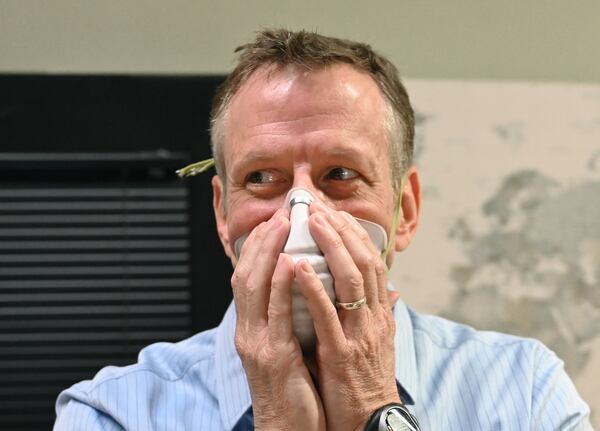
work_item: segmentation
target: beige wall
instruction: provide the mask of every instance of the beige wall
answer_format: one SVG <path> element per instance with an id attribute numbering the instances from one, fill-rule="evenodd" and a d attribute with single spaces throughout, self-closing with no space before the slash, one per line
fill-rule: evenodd
<path id="1" fill-rule="evenodd" d="M 597 388 L 600 377 L 600 209 L 600 84 L 579 84 L 408 79 L 406 84 L 419 118 L 416 136 L 416 161 L 422 181 L 422 209 L 419 229 L 409 248 L 396 256 L 389 278 L 405 300 L 417 310 L 438 315 L 482 329 L 494 330 L 539 339 L 558 354 L 581 394 L 592 408 L 595 428 L 600 430 L 600 395 Z"/>
<path id="2" fill-rule="evenodd" d="M 232 48 L 251 37 L 253 31 L 262 26 L 284 26 L 315 29 L 327 34 L 367 41 L 389 56 L 399 65 L 404 76 L 422 78 L 467 78 L 537 80 L 600 81 L 600 56 L 597 51 L 600 40 L 600 2 L 593 0 L 521 0 L 499 1 L 465 0 L 375 0 L 370 2 L 341 0 L 322 1 L 314 0 L 292 1 L 270 0 L 221 0 L 217 1 L 155 0 L 0 0 L 0 71 L 24 71 L 213 72 L 226 72 L 232 65 Z"/>

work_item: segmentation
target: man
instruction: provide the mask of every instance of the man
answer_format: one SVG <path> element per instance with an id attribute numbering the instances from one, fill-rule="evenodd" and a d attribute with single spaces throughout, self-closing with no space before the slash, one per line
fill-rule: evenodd
<path id="1" fill-rule="evenodd" d="M 182 429 L 341 430 L 418 429 L 413 414 L 423 429 L 485 430 L 490 429 L 590 429 L 588 407 L 578 396 L 559 359 L 539 342 L 493 333 L 486 333 L 410 310 L 388 286 L 386 267 L 392 264 L 395 252 L 407 248 L 417 228 L 420 208 L 419 176 L 412 162 L 414 119 L 408 97 L 392 64 L 365 45 L 304 32 L 261 31 L 253 42 L 241 48 L 240 62 L 219 91 L 213 105 L 211 134 L 217 174 L 213 179 L 214 208 L 220 239 L 235 268 L 231 283 L 235 299 L 219 327 L 176 344 L 161 343 L 142 350 L 137 364 L 125 368 L 107 367 L 91 381 L 79 383 L 58 396 L 56 429 Z M 309 195 L 307 221 L 311 239 L 324 257 L 333 282 L 333 301 L 308 259 L 294 259 L 285 251 L 295 220 L 290 214 L 289 190 L 302 190 Z M 376 246 L 360 219 L 380 225 L 389 240 L 384 250 Z M 310 317 L 308 325 L 295 322 L 303 307 Z"/>

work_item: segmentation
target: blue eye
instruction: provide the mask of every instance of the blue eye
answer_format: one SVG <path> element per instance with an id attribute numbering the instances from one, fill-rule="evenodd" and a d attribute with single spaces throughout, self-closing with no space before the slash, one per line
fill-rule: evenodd
<path id="1" fill-rule="evenodd" d="M 271 183 L 276 181 L 275 176 L 272 172 L 266 171 L 254 171 L 247 175 L 246 179 L 246 183 L 257 184 Z"/>
<path id="2" fill-rule="evenodd" d="M 360 175 L 356 171 L 347 168 L 341 167 L 337 167 L 330 170 L 326 176 L 327 179 L 338 181 L 350 180 L 358 177 Z"/>

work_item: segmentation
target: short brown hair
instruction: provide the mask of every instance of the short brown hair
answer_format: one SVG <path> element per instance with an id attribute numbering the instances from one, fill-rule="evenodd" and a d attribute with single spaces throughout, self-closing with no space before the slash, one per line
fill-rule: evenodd
<path id="1" fill-rule="evenodd" d="M 270 29 L 258 32 L 254 40 L 237 48 L 234 52 L 241 52 L 238 64 L 219 87 L 213 100 L 211 115 L 211 145 L 218 175 L 224 179 L 225 168 L 222 152 L 222 142 L 224 135 L 222 120 L 233 98 L 244 82 L 260 67 L 268 65 L 284 66 L 293 65 L 307 69 L 327 66 L 339 63 L 348 64 L 360 71 L 368 73 L 377 84 L 384 97 L 390 114 L 384 119 L 389 138 L 390 164 L 392 172 L 394 191 L 398 194 L 402 178 L 412 163 L 414 140 L 414 115 L 407 92 L 400 80 L 398 70 L 389 60 L 373 51 L 370 45 L 321 35 L 314 32 L 302 31 L 295 32 L 283 29 Z"/>

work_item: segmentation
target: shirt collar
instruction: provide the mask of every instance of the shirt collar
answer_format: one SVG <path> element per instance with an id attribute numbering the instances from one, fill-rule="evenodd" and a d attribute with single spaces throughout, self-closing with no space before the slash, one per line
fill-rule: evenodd
<path id="1" fill-rule="evenodd" d="M 216 392 L 222 420 L 226 429 L 232 429 L 251 406 L 251 397 L 246 376 L 234 343 L 236 318 L 233 301 L 228 308 L 221 323 L 217 329 L 215 352 Z M 416 355 L 413 334 L 413 326 L 406 304 L 399 298 L 394 307 L 394 315 L 396 323 L 395 346 L 396 367 L 395 372 L 400 394 L 405 404 L 414 404 L 417 382 Z"/>

